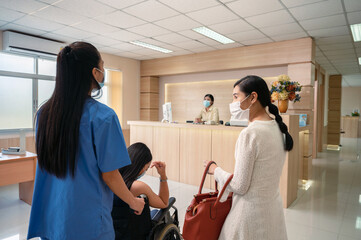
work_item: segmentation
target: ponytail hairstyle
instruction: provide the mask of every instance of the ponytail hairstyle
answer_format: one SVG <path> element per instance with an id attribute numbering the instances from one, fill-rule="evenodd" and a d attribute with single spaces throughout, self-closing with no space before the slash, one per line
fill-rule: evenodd
<path id="1" fill-rule="evenodd" d="M 54 91 L 51 97 L 39 110 L 37 116 L 36 150 L 40 169 L 45 170 L 49 173 L 54 175 L 58 178 L 64 178 L 69 174 L 74 178 L 77 163 L 80 122 L 85 102 L 89 96 L 92 86 L 92 82 L 96 81 L 92 73 L 93 68 L 99 68 L 101 57 L 97 49 L 91 44 L 84 42 L 74 42 L 61 50 L 57 58 L 56 83 Z"/>
<path id="2" fill-rule="evenodd" d="M 266 83 L 261 77 L 253 75 L 249 75 L 237 81 L 234 85 L 234 87 L 239 86 L 240 90 L 248 95 L 255 91 L 258 95 L 258 99 L 261 104 L 264 108 L 268 107 L 270 113 L 273 114 L 281 132 L 285 135 L 285 151 L 291 151 L 293 147 L 293 140 L 291 136 L 288 131 L 287 125 L 283 122 L 282 118 L 279 113 L 278 109 L 271 101 L 271 97 L 270 92 Z"/>

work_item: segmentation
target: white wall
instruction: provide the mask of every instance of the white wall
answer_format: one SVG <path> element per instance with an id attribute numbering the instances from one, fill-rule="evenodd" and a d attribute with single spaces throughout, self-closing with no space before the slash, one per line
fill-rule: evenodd
<path id="1" fill-rule="evenodd" d="M 341 107 L 341 115 L 343 116 L 347 115 L 351 115 L 351 112 L 355 109 L 359 109 L 361 112 L 361 87 L 342 87 Z"/>
<path id="2" fill-rule="evenodd" d="M 140 61 L 132 59 L 120 57 L 114 55 L 101 53 L 104 63 L 105 68 L 114 69 L 122 71 L 123 77 L 123 84 L 122 82 L 123 90 L 122 89 L 123 97 L 123 105 L 122 128 L 126 129 L 129 128 L 127 121 L 140 119 L 140 111 L 139 113 L 140 105 Z"/>
<path id="3" fill-rule="evenodd" d="M 236 79 L 240 79 L 248 75 L 257 75 L 263 77 L 274 77 L 283 74 L 287 74 L 287 66 L 281 66 L 279 67 L 262 68 L 248 69 L 244 69 L 228 71 L 214 72 L 201 73 L 189 74 L 185 74 L 169 76 L 160 77 L 159 82 L 159 119 L 162 119 L 162 105 L 164 104 L 165 96 L 165 84 L 170 83 L 196 82 L 207 81 L 225 80 Z M 200 106 L 203 99 L 200 99 L 199 102 Z M 230 96 L 232 93 L 230 91 Z"/>

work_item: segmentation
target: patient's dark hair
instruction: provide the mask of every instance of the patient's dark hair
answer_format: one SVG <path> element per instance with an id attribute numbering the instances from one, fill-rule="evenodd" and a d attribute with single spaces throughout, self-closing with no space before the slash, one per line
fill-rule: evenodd
<path id="1" fill-rule="evenodd" d="M 128 147 L 128 153 L 132 164 L 119 169 L 119 171 L 123 178 L 129 190 L 139 174 L 146 164 L 152 161 L 152 155 L 150 150 L 144 143 L 138 142 L 137 142 Z"/>
<path id="2" fill-rule="evenodd" d="M 247 96 L 248 95 L 255 91 L 258 95 L 258 99 L 261 104 L 264 108 L 267 107 L 269 108 L 269 112 L 275 116 L 275 119 L 282 133 L 285 134 L 286 139 L 285 146 L 285 151 L 291 151 L 293 147 L 293 141 L 292 137 L 289 133 L 286 125 L 283 121 L 279 113 L 278 109 L 271 101 L 271 96 L 267 84 L 261 77 L 253 75 L 249 75 L 237 81 L 234 85 L 234 87 L 239 86 L 241 92 L 245 92 Z"/>

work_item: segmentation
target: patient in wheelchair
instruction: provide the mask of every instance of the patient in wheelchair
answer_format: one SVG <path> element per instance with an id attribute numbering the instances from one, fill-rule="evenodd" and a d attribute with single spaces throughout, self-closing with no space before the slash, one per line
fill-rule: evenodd
<path id="1" fill-rule="evenodd" d="M 164 208 L 168 207 L 169 192 L 166 173 L 166 164 L 163 162 L 152 161 L 152 155 L 150 150 L 144 143 L 134 143 L 127 149 L 132 163 L 128 166 L 118 169 L 123 178 L 128 188 L 133 194 L 135 196 L 146 196 L 145 200 L 146 204 L 141 215 L 136 215 L 132 209 L 130 209 L 128 205 L 115 195 L 114 195 L 112 215 L 116 238 L 117 239 L 149 239 L 149 235 L 152 230 L 153 226 L 149 207 L 158 208 Z M 146 173 L 148 169 L 155 167 L 160 177 L 159 194 L 154 193 L 150 187 L 144 182 L 140 181 L 140 178 Z"/>

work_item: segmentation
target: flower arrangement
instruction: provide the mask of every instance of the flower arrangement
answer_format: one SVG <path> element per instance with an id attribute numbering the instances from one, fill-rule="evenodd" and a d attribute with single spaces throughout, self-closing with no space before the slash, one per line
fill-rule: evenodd
<path id="1" fill-rule="evenodd" d="M 356 110 L 354 110 L 351 114 L 351 116 L 355 117 L 360 116 L 360 113 Z"/>
<path id="2" fill-rule="evenodd" d="M 294 81 L 289 81 L 291 80 L 288 75 L 283 74 L 278 77 L 278 81 L 273 82 L 272 85 L 271 92 L 270 90 L 271 96 L 271 101 L 274 102 L 277 100 L 289 100 L 295 102 L 300 101 L 301 96 L 295 92 L 300 92 L 302 89 L 302 87 L 298 82 Z"/>

